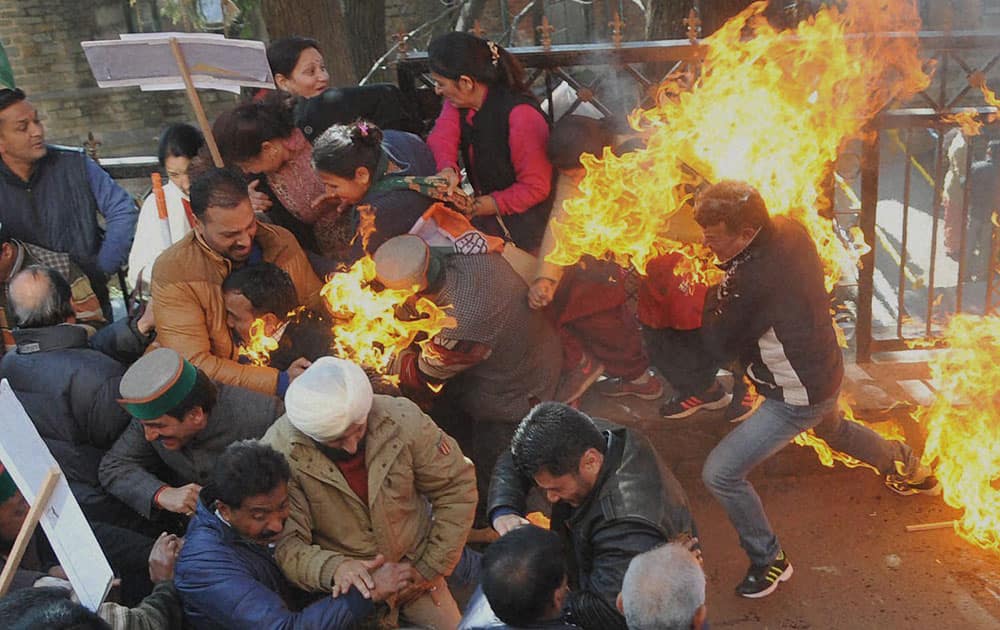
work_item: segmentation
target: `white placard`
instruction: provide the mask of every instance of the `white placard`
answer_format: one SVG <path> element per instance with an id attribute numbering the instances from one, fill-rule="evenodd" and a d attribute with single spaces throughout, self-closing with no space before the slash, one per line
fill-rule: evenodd
<path id="1" fill-rule="evenodd" d="M 95 612 L 108 593 L 113 577 L 113 572 L 63 474 L 59 477 L 47 507 L 40 517 L 40 522 L 55 553 L 81 603 Z M 33 504 L 49 470 L 59 467 L 5 378 L 0 383 L 0 460 L 29 504 Z"/>
<path id="2" fill-rule="evenodd" d="M 251 40 L 228 39 L 216 34 L 180 33 L 145 33 L 141 34 L 121 35 L 119 40 L 90 41 L 81 43 L 98 86 L 102 88 L 115 87 L 138 86 L 143 90 L 167 90 L 184 89 L 184 83 L 170 45 L 170 39 L 177 39 L 196 88 L 217 89 L 239 93 L 241 86 L 260 88 L 275 88 L 263 42 Z"/>

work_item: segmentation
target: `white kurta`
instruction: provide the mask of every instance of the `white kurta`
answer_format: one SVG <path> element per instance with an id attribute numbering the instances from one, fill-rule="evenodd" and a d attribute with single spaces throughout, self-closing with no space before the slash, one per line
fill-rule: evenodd
<path id="1" fill-rule="evenodd" d="M 158 214 L 155 197 L 152 193 L 145 199 L 140 210 L 133 244 L 129 255 L 127 281 L 130 289 L 134 289 L 141 274 L 144 284 L 148 285 L 154 262 L 161 252 L 187 234 L 191 229 L 182 201 L 187 198 L 173 182 L 168 182 L 163 187 L 167 209 L 169 232 L 169 237 Z"/>

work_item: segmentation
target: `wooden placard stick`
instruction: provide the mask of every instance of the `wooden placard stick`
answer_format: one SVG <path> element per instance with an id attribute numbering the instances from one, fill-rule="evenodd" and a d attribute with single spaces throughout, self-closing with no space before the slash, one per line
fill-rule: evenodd
<path id="1" fill-rule="evenodd" d="M 950 528 L 954 527 L 955 521 L 950 519 L 949 521 L 933 522 L 920 524 L 908 525 L 905 528 L 906 532 L 910 533 Z"/>
<path id="2" fill-rule="evenodd" d="M 189 69 L 179 43 L 176 38 L 170 38 L 170 46 L 185 85 L 186 92 L 204 136 L 205 141 L 216 167 L 222 168 L 224 164 L 206 115 L 196 89 L 192 81 Z"/>
<path id="3" fill-rule="evenodd" d="M 28 513 L 15 541 L 2 572 L 0 576 L 0 597 L 6 594 L 8 590 L 42 514 L 47 507 L 61 472 L 58 468 L 53 468 L 48 471 L 37 496 Z"/>

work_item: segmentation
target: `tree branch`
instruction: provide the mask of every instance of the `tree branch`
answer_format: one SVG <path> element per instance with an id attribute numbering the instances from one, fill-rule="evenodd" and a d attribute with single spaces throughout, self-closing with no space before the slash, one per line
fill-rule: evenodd
<path id="1" fill-rule="evenodd" d="M 429 28 L 450 15 L 465 5 L 464 0 L 462 3 L 449 7 L 433 18 L 427 21 L 405 34 L 404 40 L 408 40 L 417 34 Z M 391 46 L 372 66 L 368 72 L 358 83 L 358 85 L 365 85 L 377 71 L 381 69 L 386 61 L 399 47 L 403 40 L 400 40 Z"/>

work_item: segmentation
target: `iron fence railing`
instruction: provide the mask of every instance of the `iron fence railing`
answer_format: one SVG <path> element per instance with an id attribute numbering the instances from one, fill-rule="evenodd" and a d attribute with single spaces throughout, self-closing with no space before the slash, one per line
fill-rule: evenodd
<path id="1" fill-rule="evenodd" d="M 966 174 L 980 167 L 988 140 L 994 136 L 993 126 L 988 124 L 980 136 L 964 138 L 967 144 L 962 164 L 951 164 L 945 136 L 958 125 L 954 115 L 964 108 L 975 107 L 984 121 L 997 112 L 986 105 L 979 85 L 1000 86 L 1000 32 L 923 32 L 889 36 L 918 39 L 924 56 L 934 67 L 929 87 L 905 103 L 893 103 L 872 122 L 867 143 L 847 148 L 840 162 L 857 163 L 857 168 L 840 169 L 830 183 L 833 201 L 832 216 L 845 227 L 859 226 L 871 251 L 863 256 L 857 278 L 844 278 L 841 297 L 857 303 L 847 310 L 856 313 L 855 345 L 858 360 L 868 361 L 875 352 L 905 348 L 913 340 L 928 341 L 938 337 L 949 314 L 962 312 L 993 313 L 1000 305 L 1000 277 L 996 268 L 996 248 L 970 259 L 969 248 L 984 241 L 970 237 L 971 218 L 983 210 L 972 203 L 977 197 Z M 687 40 L 509 48 L 525 67 L 532 86 L 550 117 L 554 116 L 557 91 L 562 82 L 573 88 L 573 95 L 560 114 L 571 112 L 587 103 L 621 124 L 632 109 L 654 105 L 657 85 L 675 71 L 696 74 L 705 47 Z M 432 119 L 438 106 L 432 97 L 426 54 L 413 53 L 396 63 L 399 86 L 413 97 L 422 92 L 428 118 Z M 948 219 L 958 227 L 958 248 L 943 246 L 945 219 L 942 203 L 945 174 L 953 168 L 961 179 L 959 200 L 952 199 Z"/>

